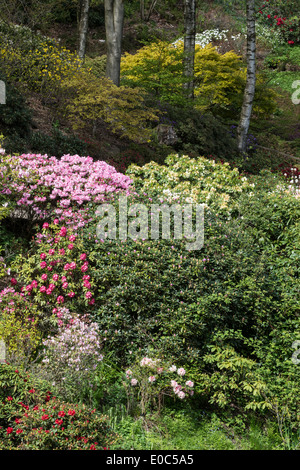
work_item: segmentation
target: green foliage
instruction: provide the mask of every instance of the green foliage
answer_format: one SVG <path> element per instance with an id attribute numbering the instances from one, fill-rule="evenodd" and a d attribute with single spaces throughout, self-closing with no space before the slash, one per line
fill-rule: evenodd
<path id="1" fill-rule="evenodd" d="M 45 383 L 34 382 L 29 374 L 24 375 L 10 366 L 1 364 L 0 375 L 2 401 L 0 405 L 0 445 L 2 450 L 92 450 L 96 449 L 100 450 L 106 448 L 113 443 L 116 437 L 109 425 L 107 417 L 102 415 L 82 404 L 73 404 L 51 396 L 51 391 L 46 391 Z"/>
<path id="2" fill-rule="evenodd" d="M 80 138 L 75 135 L 71 133 L 66 134 L 54 127 L 50 136 L 42 132 L 38 131 L 32 133 L 30 138 L 28 144 L 27 144 L 31 153 L 35 153 L 46 154 L 52 156 L 60 157 L 67 154 L 72 155 L 87 155 L 87 147 L 85 143 Z"/>
<path id="3" fill-rule="evenodd" d="M 8 358 L 15 363 L 25 363 L 30 360 L 41 342 L 41 333 L 37 327 L 39 314 L 39 309 L 22 296 L 17 293 L 13 288 L 9 288 L 1 293 L 1 302 L 2 310 L 0 316 L 0 339 L 5 341 Z"/>
<path id="4" fill-rule="evenodd" d="M 57 100 L 59 97 L 59 92 L 62 80 L 72 77 L 77 71 L 80 65 L 80 61 L 76 53 L 73 53 L 63 47 L 56 41 L 38 34 L 34 34 L 29 28 L 19 27 L 1 24 L 0 31 L 0 36 L 3 45 L 0 51 L 0 65 L 5 68 L 6 75 L 9 80 L 20 85 L 25 90 L 36 91 L 42 95 L 45 99 Z"/>
<path id="5" fill-rule="evenodd" d="M 154 97 L 162 102 L 181 107 L 193 106 L 202 111 L 210 110 L 214 115 L 230 116 L 231 118 L 239 116 L 245 86 L 246 74 L 246 68 L 241 61 L 240 57 L 232 51 L 220 55 L 212 44 L 208 44 L 203 47 L 196 45 L 194 66 L 195 88 L 195 99 L 191 102 L 187 100 L 183 90 L 183 86 L 185 79 L 183 75 L 183 42 L 179 41 L 174 45 L 164 41 L 157 41 L 140 49 L 133 55 L 126 52 L 121 61 L 121 76 L 123 83 L 136 87 L 142 87 Z M 257 114 L 271 114 L 275 108 L 275 96 L 273 91 L 266 87 L 266 79 L 261 73 L 257 75 L 257 91 L 253 110 Z"/>
<path id="6" fill-rule="evenodd" d="M 9 151 L 10 144 L 9 146 L 10 139 L 28 137 L 31 127 L 32 117 L 32 113 L 30 109 L 27 105 L 24 96 L 19 92 L 17 88 L 8 81 L 4 73 L 1 70 L 0 75 L 0 79 L 4 81 L 6 86 L 6 104 L 1 104 L 0 125 L 0 132 L 5 135 L 4 145 L 6 150 Z M 1 64 L 0 69 L 2 70 Z"/>
<path id="7" fill-rule="evenodd" d="M 62 306 L 69 308 L 73 312 L 82 312 L 87 310 L 93 301 L 92 294 L 95 284 L 88 274 L 90 270 L 86 254 L 83 251 L 83 243 L 80 237 L 74 235 L 71 229 L 66 230 L 65 235 L 61 235 L 64 228 L 52 223 L 49 228 L 43 229 L 43 236 L 34 240 L 31 252 L 17 257 L 12 265 L 12 273 L 16 273 L 18 284 L 28 298 L 34 297 L 34 303 L 39 306 L 41 328 L 45 327 L 44 323 L 53 321 L 52 317 L 53 309 Z M 90 281 L 85 280 L 86 275 Z"/>
<path id="8" fill-rule="evenodd" d="M 128 168 L 127 173 L 132 179 L 136 190 L 140 193 L 146 193 L 150 196 L 162 197 L 170 202 L 178 200 L 181 201 L 203 203 L 210 207 L 217 208 L 218 211 L 230 213 L 237 197 L 244 191 L 247 193 L 252 190 L 252 183 L 235 168 L 231 168 L 228 163 L 217 163 L 215 160 L 202 157 L 192 158 L 186 155 L 181 156 L 174 154 L 168 156 L 165 161 L 164 165 L 152 162 L 140 167 L 136 165 L 132 165 Z"/>
<path id="9" fill-rule="evenodd" d="M 232 138 L 228 127 L 210 113 L 203 113 L 195 109 L 186 110 L 181 108 L 177 108 L 169 106 L 164 106 L 165 113 L 161 119 L 162 123 L 165 123 L 174 126 L 178 140 L 172 147 L 175 151 L 194 156 L 203 155 L 207 157 L 211 155 L 223 159 L 231 160 L 237 153 L 236 140 Z"/>
<path id="10" fill-rule="evenodd" d="M 94 58 L 89 57 L 85 57 L 83 67 L 91 72 L 99 79 L 105 76 L 106 70 L 106 55 L 102 55 Z"/>
<path id="11" fill-rule="evenodd" d="M 143 93 L 137 89 L 132 89 L 128 87 L 117 87 L 109 80 L 103 77 L 97 80 L 91 71 L 83 70 L 79 73 L 71 80 L 64 82 L 64 88 L 69 95 L 66 105 L 66 114 L 73 124 L 74 129 L 84 128 L 88 125 L 96 130 L 98 120 L 104 121 L 110 128 L 114 132 L 123 137 L 139 142 L 144 142 L 150 140 L 151 130 L 150 123 L 157 120 L 157 117 L 154 109 L 145 107 Z"/>
<path id="12" fill-rule="evenodd" d="M 245 194 L 234 201 L 242 191 L 241 185 L 235 187 L 234 178 L 228 191 L 232 199 L 222 216 L 222 200 L 215 199 L 213 208 L 205 210 L 205 244 L 201 251 L 188 251 L 183 240 L 154 240 L 148 239 L 98 240 L 95 231 L 97 219 L 85 231 L 85 249 L 89 254 L 95 287 L 95 307 L 91 315 L 99 324 L 101 333 L 106 338 L 105 351 L 123 351 L 122 362 L 140 350 L 146 352 L 148 347 L 154 346 L 184 363 L 199 362 L 215 330 L 227 328 L 241 329 L 246 337 L 268 335 L 279 319 L 293 317 L 299 309 L 299 302 L 291 300 L 297 297 L 298 255 L 296 250 L 284 252 L 291 243 L 296 243 L 295 235 L 299 222 L 299 201 L 288 193 L 284 185 L 280 188 L 281 180 L 264 174 L 255 182 L 255 190 L 245 178 Z M 160 202 L 160 184 L 166 187 L 165 181 L 175 185 L 177 178 L 183 186 L 184 171 L 174 163 L 165 175 L 161 167 L 143 180 L 144 169 L 134 168 L 133 176 L 140 174 L 142 185 L 137 187 L 139 192 L 148 192 L 147 197 L 132 200 L 128 199 L 129 206 L 138 201 L 147 204 L 147 198 L 153 203 Z M 190 171 L 189 179 L 195 183 L 195 201 L 201 201 L 202 193 L 197 191 L 199 179 Z M 213 165 L 214 172 L 208 173 L 217 178 L 217 165 Z M 172 195 L 163 199 L 170 204 Z M 290 262 L 284 263 L 285 256 L 290 256 Z M 224 170 L 229 177 L 229 170 L 220 165 Z M 189 185 L 188 195 L 194 194 Z M 142 184 L 148 181 L 152 183 L 146 187 Z M 152 163 L 148 169 L 156 168 Z M 209 175 L 204 179 L 209 183 Z M 217 187 L 215 180 L 211 185 Z M 230 180 L 224 178 L 228 185 Z M 183 188 L 180 193 L 184 197 Z"/>
<path id="13" fill-rule="evenodd" d="M 165 396 L 175 397 L 180 400 L 186 400 L 189 396 L 194 394 L 194 383 L 185 377 L 186 372 L 184 368 L 180 367 L 178 368 L 169 361 L 161 358 L 159 352 L 152 351 L 152 358 L 148 357 L 138 358 L 135 363 L 129 365 L 130 368 L 126 370 L 126 379 L 124 379 L 123 384 L 126 389 L 128 403 L 127 408 L 132 413 L 139 412 L 143 417 L 147 413 L 156 411 L 161 412 Z"/>

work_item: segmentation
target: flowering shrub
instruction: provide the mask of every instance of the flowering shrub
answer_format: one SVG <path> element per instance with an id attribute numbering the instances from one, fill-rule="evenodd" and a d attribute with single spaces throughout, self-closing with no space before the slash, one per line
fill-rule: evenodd
<path id="1" fill-rule="evenodd" d="M 128 168 L 127 173 L 132 179 L 137 192 L 151 194 L 151 197 L 155 196 L 162 199 L 168 203 L 182 201 L 193 203 L 203 203 L 220 211 L 230 213 L 235 206 L 235 200 L 241 193 L 251 191 L 253 187 L 246 177 L 240 175 L 237 168 L 231 169 L 228 163 L 222 164 L 202 157 L 194 158 L 187 156 L 170 155 L 166 158 L 164 166 L 151 162 L 141 167 L 136 165 L 132 165 Z"/>
<path id="2" fill-rule="evenodd" d="M 166 362 L 158 358 L 143 357 L 132 367 L 126 370 L 126 378 L 124 385 L 127 391 L 129 401 L 131 402 L 131 406 L 134 406 L 138 400 L 142 415 L 151 408 L 157 407 L 160 412 L 162 406 L 163 396 L 166 395 L 175 396 L 181 400 L 193 394 L 194 383 L 190 380 L 183 379 L 186 373 L 184 368 L 178 368 L 174 365 L 171 365 Z"/>
<path id="3" fill-rule="evenodd" d="M 82 387 L 83 382 L 93 378 L 93 374 L 100 360 L 101 362 L 104 357 L 100 354 L 101 344 L 98 331 L 99 329 L 98 324 L 90 322 L 87 318 L 71 315 L 67 309 L 59 308 L 56 313 L 58 320 L 58 332 L 53 336 L 49 336 L 43 341 L 44 349 L 42 362 L 44 363 L 48 379 L 54 381 L 57 386 L 62 390 L 66 386 L 71 385 L 73 389 Z"/>
<path id="4" fill-rule="evenodd" d="M 35 379 L 22 369 L 18 369 L 14 366 L 6 363 L 0 364 L 0 442 L 2 438 L 7 435 L 7 429 L 10 429 L 17 424 L 16 420 L 20 418 L 20 414 L 25 413 L 29 406 L 35 406 L 39 401 L 45 402 L 49 401 L 52 394 L 48 387 L 49 385 Z M 1 441 L 0 448 L 4 448 Z"/>
<path id="5" fill-rule="evenodd" d="M 95 301 L 93 293 L 94 283 L 91 275 L 89 262 L 87 253 L 83 249 L 82 240 L 78 234 L 64 225 L 60 225 L 58 219 L 54 219 L 53 224 L 44 223 L 41 233 L 36 234 L 32 252 L 29 256 L 21 255 L 17 256 L 12 266 L 12 272 L 16 272 L 16 278 L 24 296 L 40 306 L 46 317 L 56 313 L 58 307 L 70 307 L 70 311 L 81 311 L 87 307 L 93 305 Z"/>
<path id="6" fill-rule="evenodd" d="M 0 36 L 2 46 L 0 52 L 0 60 L 4 65 L 7 76 L 10 80 L 20 82 L 31 90 L 49 94 L 50 91 L 55 96 L 60 86 L 62 80 L 72 76 L 76 73 L 80 65 L 80 61 L 77 54 L 71 52 L 65 48 L 60 46 L 56 40 L 34 33 L 28 28 L 16 25 L 10 25 L 0 22 Z"/>
<path id="7" fill-rule="evenodd" d="M 14 419 L 8 426 L 2 428 L 2 438 L 0 442 L 1 449 L 20 450 L 104 450 L 114 443 L 115 436 L 110 427 L 107 417 L 99 414 L 94 410 L 89 409 L 83 404 L 73 404 L 62 401 L 53 397 L 45 402 L 40 402 L 34 405 L 27 405 L 20 403 L 19 410 Z"/>
<path id="8" fill-rule="evenodd" d="M 99 122 L 103 121 L 108 125 L 112 132 L 116 133 L 120 136 L 141 143 L 149 141 L 151 134 L 151 123 L 155 123 L 158 119 L 155 110 L 146 105 L 145 100 L 145 93 L 141 90 L 126 86 L 117 87 L 111 81 L 104 77 L 100 78 L 96 78 L 89 72 L 85 70 L 81 70 L 78 74 L 71 79 L 64 81 L 63 86 L 67 98 L 63 110 L 72 124 L 74 129 L 80 129 L 91 128 L 96 129 Z"/>
<path id="9" fill-rule="evenodd" d="M 97 321 L 101 335 L 105 340 L 104 355 L 112 354 L 123 368 L 137 355 L 146 354 L 147 349 L 154 346 L 162 351 L 165 357 L 176 357 L 182 364 L 199 363 L 213 330 L 240 329 L 250 335 L 256 334 L 264 340 L 273 326 L 274 318 L 295 315 L 299 304 L 297 298 L 298 255 L 293 248 L 299 240 L 299 201 L 290 192 L 283 178 L 268 172 L 256 177 L 242 179 L 237 172 L 232 172 L 225 166 L 194 160 L 184 157 L 182 161 L 172 157 L 167 168 L 153 164 L 143 168 L 133 168 L 138 180 L 137 187 L 140 195 L 148 180 L 148 193 L 138 198 L 128 198 L 128 211 L 135 202 L 143 202 L 151 211 L 151 203 L 179 201 L 188 202 L 186 198 L 192 193 L 195 197 L 194 202 L 201 201 L 201 195 L 210 185 L 215 186 L 211 179 L 215 176 L 220 182 L 219 190 L 222 195 L 222 174 L 225 194 L 228 190 L 229 201 L 227 209 L 220 210 L 221 202 L 216 200 L 204 211 L 204 247 L 200 250 L 188 250 L 184 239 L 151 239 L 150 233 L 146 239 L 114 239 L 98 240 L 92 228 L 98 224 L 97 219 L 83 230 L 85 251 L 89 253 L 95 282 L 95 307 L 92 313 L 93 321 Z M 169 186 L 183 188 L 174 200 L 175 192 L 172 188 L 169 196 L 159 190 Z M 284 260 L 288 249 L 291 256 L 286 265 Z M 186 184 L 188 194 L 184 193 Z"/>
<path id="10" fill-rule="evenodd" d="M 19 208 L 24 210 L 27 217 L 37 219 L 48 217 L 55 214 L 61 221 L 68 217 L 73 225 L 76 220 L 78 224 L 83 224 L 81 210 L 88 202 L 100 203 L 112 194 L 129 190 L 131 181 L 129 177 L 117 172 L 115 168 L 102 161 L 95 161 L 90 157 L 83 157 L 66 155 L 59 159 L 45 155 L 38 155 L 28 154 L 19 156 L 7 156 L 2 161 L 0 170 L 1 182 L 1 193 L 6 195 L 8 199 L 14 201 Z"/>
<path id="11" fill-rule="evenodd" d="M 300 25 L 299 6 L 297 0 L 267 0 L 267 3 L 263 4 L 259 12 L 268 26 L 272 27 L 275 32 L 280 34 L 280 35 L 287 44 L 292 45 L 300 43 Z"/>
<path id="12" fill-rule="evenodd" d="M 110 427 L 107 417 L 102 415 L 82 404 L 70 403 L 54 397 L 52 391 L 47 382 L 42 382 L 8 364 L 0 364 L 0 449 L 5 450 L 99 450 L 106 449 L 115 441 L 115 436 Z"/>
<path id="13" fill-rule="evenodd" d="M 240 40 L 242 36 L 245 38 L 245 34 L 237 33 L 239 34 L 233 35 L 229 34 L 229 30 L 225 30 L 213 29 L 211 30 L 206 30 L 196 34 L 195 37 L 195 44 L 203 48 L 214 41 L 223 41 L 228 42 L 229 38 L 233 40 Z M 173 44 L 177 45 L 179 43 L 183 41 L 183 38 L 178 38 Z"/>

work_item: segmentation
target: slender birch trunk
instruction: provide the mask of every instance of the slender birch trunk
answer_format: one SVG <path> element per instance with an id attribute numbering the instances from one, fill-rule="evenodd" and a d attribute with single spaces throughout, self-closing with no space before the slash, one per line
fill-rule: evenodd
<path id="1" fill-rule="evenodd" d="M 255 93 L 256 77 L 256 42 L 255 19 L 255 0 L 247 0 L 247 75 L 243 101 L 240 118 L 240 120 L 237 131 L 237 138 L 238 148 L 241 153 L 245 153 L 246 149 L 247 138 Z"/>
<path id="2" fill-rule="evenodd" d="M 116 86 L 120 86 L 120 72 L 121 50 L 123 29 L 124 13 L 124 5 L 123 0 L 104 0 L 105 12 L 106 43 L 107 49 L 107 56 L 106 75 Z"/>
<path id="3" fill-rule="evenodd" d="M 88 28 L 89 11 L 90 5 L 90 0 L 80 0 L 80 8 L 79 29 L 79 42 L 78 53 L 80 60 L 84 60 L 86 49 L 86 44 Z"/>
<path id="4" fill-rule="evenodd" d="M 196 21 L 196 0 L 185 0 L 184 5 L 184 49 L 183 70 L 184 82 L 183 87 L 188 98 L 193 100 L 194 94 L 194 69 L 195 47 Z"/>

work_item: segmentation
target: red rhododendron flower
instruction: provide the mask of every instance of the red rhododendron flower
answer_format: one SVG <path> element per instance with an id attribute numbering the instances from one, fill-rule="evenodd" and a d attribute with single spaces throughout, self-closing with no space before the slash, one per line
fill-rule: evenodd
<path id="1" fill-rule="evenodd" d="M 12 427 L 8 427 L 6 431 L 7 434 L 11 434 L 13 432 L 13 428 Z"/>

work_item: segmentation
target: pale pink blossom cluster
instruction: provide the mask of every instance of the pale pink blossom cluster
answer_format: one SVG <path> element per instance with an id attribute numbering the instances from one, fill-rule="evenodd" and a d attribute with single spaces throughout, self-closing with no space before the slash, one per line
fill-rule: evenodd
<path id="1" fill-rule="evenodd" d="M 49 336 L 43 342 L 44 348 L 44 354 L 43 363 L 48 367 L 63 371 L 67 370 L 72 372 L 79 373 L 91 372 L 96 368 L 98 363 L 103 360 L 103 355 L 100 353 L 101 349 L 101 343 L 99 335 L 99 328 L 97 323 L 90 322 L 86 319 L 82 317 L 71 315 L 68 309 L 64 308 L 53 309 L 58 319 L 58 333 L 54 336 Z"/>
<path id="2" fill-rule="evenodd" d="M 105 201 L 108 196 L 121 191 L 129 194 L 132 181 L 128 176 L 120 173 L 112 166 L 103 161 L 95 161 L 90 157 L 83 157 L 76 155 L 64 155 L 61 159 L 38 154 L 24 154 L 20 156 L 10 156 L 6 158 L 6 165 L 1 166 L 0 170 L 1 184 L 1 193 L 14 198 L 19 206 L 30 208 L 37 217 L 42 218 L 50 215 L 46 206 L 50 201 L 52 210 L 61 220 L 72 217 L 77 214 L 77 224 L 84 224 L 84 220 L 77 211 L 87 203 L 92 202 L 99 203 Z"/>
<path id="3" fill-rule="evenodd" d="M 145 372 L 135 370 L 135 372 L 129 368 L 126 372 L 126 377 L 130 382 L 131 386 L 136 386 L 138 384 L 138 380 L 132 376 L 134 375 L 142 373 L 142 378 L 140 378 L 140 382 L 146 381 L 151 384 L 154 384 L 159 381 L 164 377 L 169 375 L 169 373 L 176 373 L 179 377 L 183 377 L 186 373 L 186 371 L 183 367 L 177 368 L 176 365 L 172 365 L 168 368 L 161 364 L 161 359 L 153 359 L 146 356 L 141 359 L 139 363 L 140 368 L 146 369 Z M 194 384 L 191 380 L 187 380 L 183 386 L 175 380 L 172 380 L 169 382 L 174 393 L 178 398 L 183 399 L 188 395 L 193 395 L 194 393 L 193 388 Z M 154 372 L 157 375 L 147 375 L 147 368 Z M 167 385 L 166 388 L 170 388 Z"/>
<path id="4" fill-rule="evenodd" d="M 140 362 L 140 366 L 145 367 L 145 366 L 149 367 L 153 369 L 156 369 L 157 367 L 157 363 L 160 362 L 160 359 L 156 359 L 154 360 L 150 358 L 144 356 Z"/>

